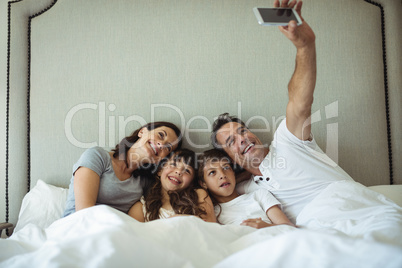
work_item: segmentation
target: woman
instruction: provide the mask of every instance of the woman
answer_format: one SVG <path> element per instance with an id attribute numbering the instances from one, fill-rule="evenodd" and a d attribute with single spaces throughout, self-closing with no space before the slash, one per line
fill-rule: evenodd
<path id="1" fill-rule="evenodd" d="M 133 204 L 138 201 L 143 194 L 143 191 L 153 182 L 151 173 L 154 166 L 157 164 L 172 151 L 181 147 L 181 132 L 174 124 L 166 122 L 156 122 L 147 124 L 133 132 L 133 134 L 124 138 L 110 153 L 99 147 L 94 147 L 87 150 L 83 153 L 78 161 L 73 167 L 73 174 L 71 179 L 64 217 L 69 215 L 79 210 L 99 204 L 105 204 L 127 213 Z"/>

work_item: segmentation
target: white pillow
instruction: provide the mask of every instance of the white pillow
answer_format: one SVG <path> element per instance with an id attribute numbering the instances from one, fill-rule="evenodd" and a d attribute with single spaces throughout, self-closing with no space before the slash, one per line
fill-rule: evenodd
<path id="1" fill-rule="evenodd" d="M 367 188 L 371 188 L 370 189 L 382 194 L 393 201 L 398 205 L 402 207 L 402 185 L 378 185 L 376 186 L 371 186 Z"/>
<path id="2" fill-rule="evenodd" d="M 61 218 L 64 211 L 68 193 L 68 189 L 54 186 L 46 183 L 39 179 L 36 186 L 27 193 L 23 199 L 18 219 L 14 232 L 16 232 L 21 229 L 26 225 L 30 223 L 34 224 L 41 228 L 45 228 L 52 224 L 55 221 Z"/>

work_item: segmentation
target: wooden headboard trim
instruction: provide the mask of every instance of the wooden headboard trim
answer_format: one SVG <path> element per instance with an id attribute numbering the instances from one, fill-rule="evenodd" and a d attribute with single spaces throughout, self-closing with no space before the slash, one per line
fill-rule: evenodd
<path id="1" fill-rule="evenodd" d="M 390 182 L 391 186 L 394 183 L 393 178 L 393 166 L 392 153 L 391 132 L 391 128 L 389 110 L 389 101 L 388 78 L 387 64 L 386 55 L 386 49 L 385 26 L 385 22 L 384 9 L 382 5 L 376 2 L 369 0 L 364 1 L 368 3 L 376 6 L 380 8 L 381 14 L 381 27 L 382 43 L 383 61 L 384 83 L 385 106 L 386 115 L 387 134 L 389 166 Z"/>
<path id="2" fill-rule="evenodd" d="M 9 119 L 10 87 L 10 52 L 11 48 L 10 44 L 11 36 L 11 4 L 22 1 L 23 0 L 12 1 L 8 2 L 8 21 L 7 44 L 7 78 L 6 107 L 6 156 L 5 185 L 5 194 L 6 214 L 5 221 L 8 222 L 9 220 L 9 199 L 8 186 L 9 182 L 8 173 L 9 148 Z M 9 231 L 10 230 L 6 229 L 7 236 L 9 236 Z"/>
<path id="3" fill-rule="evenodd" d="M 30 16 L 28 22 L 28 62 L 27 83 L 27 160 L 28 164 L 27 177 L 27 191 L 29 192 L 31 187 L 30 186 L 31 182 L 30 175 L 30 168 L 31 164 L 30 157 L 31 153 L 30 152 L 30 86 L 31 54 L 31 23 L 32 19 L 38 16 L 39 16 L 47 11 L 56 4 L 57 0 L 53 0 L 53 2 L 47 7 L 41 11 L 35 14 Z"/>
<path id="4" fill-rule="evenodd" d="M 9 124 L 10 84 L 10 62 L 11 40 L 11 4 L 16 3 L 23 1 L 24 0 L 16 0 L 14 1 L 8 1 L 8 13 L 7 54 L 7 81 L 6 104 L 6 159 L 5 182 L 5 194 L 6 214 L 5 221 L 8 222 L 9 220 L 9 191 L 8 193 L 9 185 L 9 169 L 8 171 L 9 165 L 8 166 L 9 158 Z M 29 16 L 28 25 L 28 55 L 27 62 L 28 66 L 27 81 L 27 101 L 26 99 L 27 107 L 27 160 L 28 164 L 27 175 L 27 192 L 31 191 L 30 190 L 31 179 L 30 176 L 30 70 L 31 48 L 31 20 L 36 17 L 44 13 L 52 7 L 53 7 L 57 0 L 54 0 L 50 5 L 41 11 L 33 15 Z M 7 228 L 6 233 L 9 237 L 9 232 Z"/>

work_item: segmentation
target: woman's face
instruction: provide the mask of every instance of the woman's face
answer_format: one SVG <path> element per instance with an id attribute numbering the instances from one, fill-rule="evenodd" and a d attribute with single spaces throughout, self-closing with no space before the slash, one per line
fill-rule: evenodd
<path id="1" fill-rule="evenodd" d="M 181 159 L 177 160 L 173 156 L 166 162 L 158 173 L 161 181 L 162 187 L 164 191 L 180 191 L 188 188 L 191 184 L 194 178 L 195 172 L 193 168 L 182 160 Z"/>
<path id="2" fill-rule="evenodd" d="M 140 161 L 139 165 L 152 163 L 153 164 L 157 164 L 161 160 L 166 157 L 169 153 L 176 149 L 178 145 L 178 138 L 174 130 L 168 127 L 162 126 L 149 131 L 147 128 L 142 128 L 138 135 L 139 139 L 137 141 L 129 150 L 127 155 L 129 162 L 134 161 Z"/>

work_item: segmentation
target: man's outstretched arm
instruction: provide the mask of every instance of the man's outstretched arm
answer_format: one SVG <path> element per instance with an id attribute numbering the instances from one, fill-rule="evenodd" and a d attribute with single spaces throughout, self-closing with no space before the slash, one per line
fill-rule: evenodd
<path id="1" fill-rule="evenodd" d="M 289 100 L 286 111 L 287 129 L 297 137 L 302 140 L 308 140 L 311 132 L 311 108 L 313 101 L 313 95 L 316 82 L 316 59 L 315 36 L 314 32 L 302 17 L 301 15 L 302 1 L 293 0 L 292 2 L 275 0 L 274 7 L 286 7 L 295 8 L 302 20 L 302 25 L 297 26 L 295 21 L 291 21 L 288 26 L 279 27 L 280 31 L 294 44 L 297 50 L 295 71 L 288 85 Z"/>

